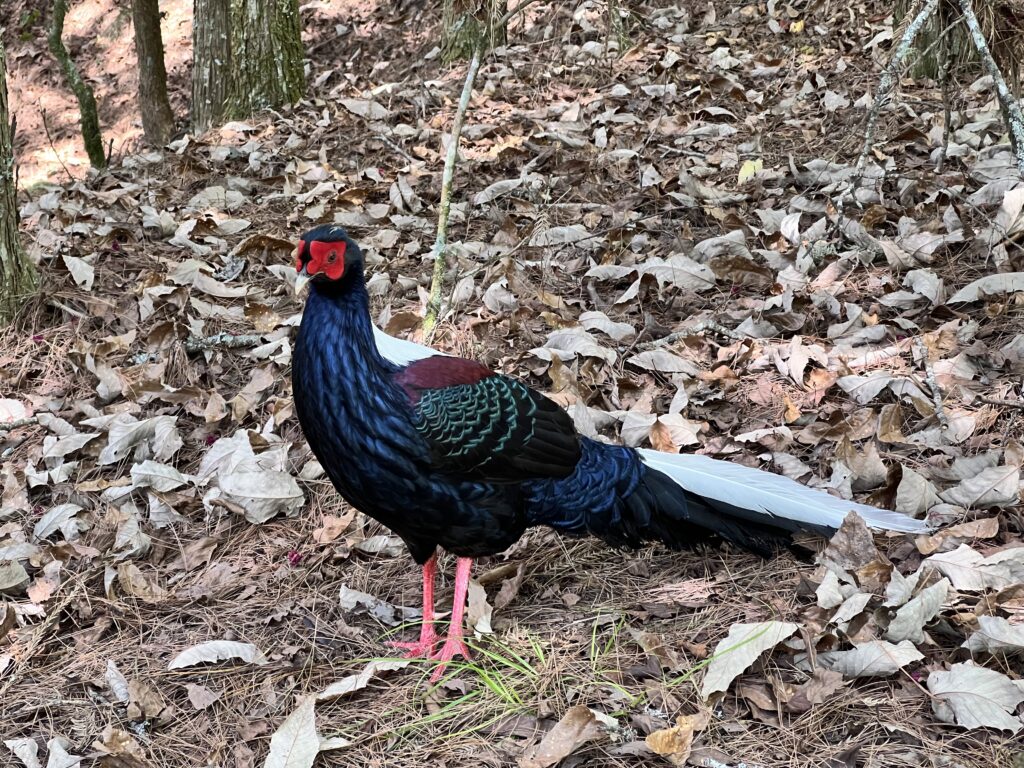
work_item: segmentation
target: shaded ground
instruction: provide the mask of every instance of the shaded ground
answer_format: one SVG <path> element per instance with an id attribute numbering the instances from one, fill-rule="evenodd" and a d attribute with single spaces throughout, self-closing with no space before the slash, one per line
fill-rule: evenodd
<path id="1" fill-rule="evenodd" d="M 981 616 L 1021 629 L 1023 570 L 976 588 L 929 560 L 916 591 L 952 582 L 913 644 L 920 658 L 883 677 L 815 674 L 799 658 L 891 638 L 897 575 L 910 575 L 927 559 L 969 544 L 980 555 L 1020 551 L 1021 373 L 1024 373 L 1021 290 L 1006 275 L 1022 265 L 1010 190 L 1017 184 L 985 84 L 958 94 L 948 163 L 936 174 L 936 150 L 943 144 L 939 93 L 926 81 L 906 80 L 872 158 L 886 167 L 837 223 L 831 204 L 849 181 L 864 104 L 893 27 L 885 8 L 825 6 L 806 19 L 794 10 L 714 2 L 698 11 L 622 3 L 625 38 L 610 35 L 605 3 L 538 4 L 517 24 L 513 44 L 483 65 L 466 124 L 452 235 L 451 306 L 436 343 L 527 379 L 570 408 L 581 430 L 665 450 L 698 451 L 775 470 L 838 493 L 957 525 L 934 542 L 882 536 L 856 550 L 837 545 L 845 565 L 816 568 L 788 557 L 769 562 L 725 549 L 698 553 L 625 552 L 533 531 L 506 555 L 478 567 L 494 611 L 476 662 L 428 693 L 425 667 L 390 671 L 361 691 L 316 707 L 320 734 L 343 736 L 354 744 L 318 757 L 323 765 L 514 765 L 563 714 L 578 703 L 616 719 L 614 738 L 601 736 L 568 756 L 565 765 L 624 766 L 660 761 L 643 741 L 679 716 L 707 712 L 692 759 L 751 766 L 1007 766 L 1017 748 L 1006 730 L 957 727 L 935 714 L 929 681 L 968 657 L 1021 683 L 1006 654 L 962 650 Z M 437 8 L 406 4 L 403 10 L 326 2 L 305 6 L 311 98 L 281 111 L 128 158 L 98 179 L 72 163 L 74 111 L 52 87 L 52 68 L 37 42 L 10 38 L 13 95 L 18 105 L 23 186 L 55 171 L 27 104 L 46 101 L 59 121 L 53 144 L 73 175 L 85 181 L 24 192 L 23 223 L 48 284 L 0 349 L 5 421 L 34 415 L 38 422 L 5 432 L 0 547 L 25 571 L 3 599 L 13 605 L 11 627 L 0 634 L 0 729 L 5 740 L 66 738 L 68 751 L 110 765 L 261 765 L 272 736 L 300 700 L 387 653 L 384 638 L 417 631 L 359 611 L 341 609 L 342 588 L 365 592 L 396 607 L 418 605 L 418 575 L 386 531 L 348 510 L 318 473 L 291 413 L 289 340 L 301 305 L 290 295 L 288 246 L 303 229 L 325 220 L 345 224 L 367 248 L 376 312 L 390 332 L 402 335 L 419 324 L 448 126 L 465 68 L 424 57 L 431 49 Z M 135 136 L 130 26 L 94 5 L 69 20 L 109 127 L 129 147 Z M 796 621 L 802 629 L 705 703 L 700 691 L 705 662 L 736 623 Z M 178 114 L 185 122 L 188 4 L 167 3 L 166 39 Z M 234 659 L 209 666 L 167 667 L 194 644 L 219 639 L 253 644 L 269 662 L 247 665 Z M 1004 274 L 986 301 L 948 301 L 976 277 Z M 188 340 L 221 333 L 258 336 L 236 348 L 189 349 Z M 819 586 L 835 576 L 845 589 L 833 605 Z"/>

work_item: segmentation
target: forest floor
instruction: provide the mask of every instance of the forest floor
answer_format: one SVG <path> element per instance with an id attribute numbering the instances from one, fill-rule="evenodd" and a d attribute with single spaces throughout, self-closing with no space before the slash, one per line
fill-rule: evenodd
<path id="1" fill-rule="evenodd" d="M 318 766 L 595 766 L 676 765 L 863 768 L 1020 766 L 1024 584 L 1020 469 L 1024 461 L 1023 191 L 987 81 L 958 71 L 947 160 L 937 171 L 943 136 L 942 94 L 931 79 L 907 75 L 883 117 L 864 182 L 840 218 L 834 205 L 851 180 L 867 106 L 891 44 L 894 23 L 885 4 L 819 4 L 808 18 L 785 4 L 619 2 L 622 24 L 609 25 L 606 2 L 536 3 L 512 24 L 511 43 L 484 61 L 468 111 L 454 195 L 449 305 L 434 344 L 527 380 L 569 408 L 582 432 L 666 450 L 695 451 L 783 473 L 811 486 L 930 519 L 943 528 L 935 536 L 869 535 L 852 521 L 814 564 L 784 556 L 770 562 L 726 548 L 677 554 L 656 546 L 631 553 L 534 530 L 506 554 L 479 562 L 470 613 L 476 656 L 431 689 L 429 665 L 388 663 L 387 638 L 415 635 L 420 576 L 398 541 L 340 500 L 309 453 L 295 420 L 289 379 L 291 344 L 300 313 L 289 252 L 301 232 L 319 222 L 343 223 L 365 248 L 378 324 L 399 337 L 417 330 L 426 296 L 446 135 L 467 69 L 436 57 L 437 3 L 320 2 L 303 5 L 311 87 L 302 103 L 154 150 L 138 147 L 129 25 L 92 37 L 78 18 L 74 54 L 94 68 L 116 49 L 120 63 L 94 82 L 117 160 L 104 174 L 87 173 L 59 83 L 26 0 L 5 33 L 20 134 L 22 225 L 45 286 L 0 345 L 0 699 L 2 765 L 216 766 L 309 765 L 324 738 Z M 167 2 L 165 21 L 174 105 L 185 124 L 189 3 Z M 78 3 L 109 27 L 119 16 L 112 3 Z M 439 606 L 451 598 L 451 561 L 443 560 Z M 46 132 L 37 105 L 62 115 Z"/>

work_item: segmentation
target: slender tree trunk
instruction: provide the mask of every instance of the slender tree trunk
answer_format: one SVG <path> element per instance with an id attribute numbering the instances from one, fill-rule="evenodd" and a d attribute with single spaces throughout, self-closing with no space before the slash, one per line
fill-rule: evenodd
<path id="1" fill-rule="evenodd" d="M 71 89 L 79 102 L 82 136 L 86 151 L 93 167 L 102 168 L 106 166 L 107 159 L 105 153 L 99 125 L 96 102 L 91 87 L 83 80 L 62 41 L 64 22 L 68 7 L 68 0 L 54 0 L 52 24 L 48 36 L 49 49 L 59 63 Z"/>
<path id="2" fill-rule="evenodd" d="M 18 220 L 13 157 L 13 129 L 8 105 L 6 82 L 6 52 L 0 39 L 0 323 L 6 324 L 16 313 L 26 298 L 32 295 L 37 287 L 38 277 L 35 267 L 22 248 L 18 236 Z"/>
<path id="3" fill-rule="evenodd" d="M 167 143 L 173 133 L 174 117 L 168 100 L 163 46 L 161 32 L 158 0 L 132 0 L 132 13 L 136 48 L 139 70 L 139 103 L 144 133 L 150 143 L 159 147 Z"/>
<path id="4" fill-rule="evenodd" d="M 442 10 L 442 33 L 441 48 L 443 61 L 447 63 L 460 59 L 470 59 L 477 50 L 483 53 L 495 46 L 505 44 L 507 37 L 507 22 L 503 22 L 507 4 L 504 0 L 444 0 Z"/>
<path id="5" fill-rule="evenodd" d="M 231 15 L 230 0 L 194 0 L 192 96 L 191 121 L 193 133 L 200 134 L 222 121 L 228 97 L 231 67 Z"/>
<path id="6" fill-rule="evenodd" d="M 226 115 L 233 118 L 243 118 L 268 107 L 278 107 L 300 100 L 305 88 L 305 80 L 302 60 L 302 47 L 298 0 L 231 0 L 231 82 Z"/>

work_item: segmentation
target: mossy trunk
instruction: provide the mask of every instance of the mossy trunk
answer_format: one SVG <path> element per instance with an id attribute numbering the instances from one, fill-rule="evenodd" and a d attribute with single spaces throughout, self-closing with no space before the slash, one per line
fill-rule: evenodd
<path id="1" fill-rule="evenodd" d="M 12 319 L 27 298 L 34 293 L 38 283 L 38 277 L 35 267 L 21 246 L 18 233 L 18 219 L 13 156 L 13 131 L 7 98 L 6 77 L 6 52 L 0 39 L 0 324 L 6 324 Z"/>
<path id="2" fill-rule="evenodd" d="M 504 19 L 508 3 L 504 0 L 444 0 L 442 10 L 442 37 L 441 44 L 442 60 L 447 63 L 461 59 L 470 59 L 475 51 L 485 52 L 496 46 L 505 44 L 507 37 L 507 23 Z"/>
<path id="3" fill-rule="evenodd" d="M 298 0 L 231 0 L 231 76 L 226 115 L 233 119 L 245 118 L 262 109 L 278 107 L 298 101 L 304 93 L 305 81 L 302 60 L 302 45 Z"/>
<path id="4" fill-rule="evenodd" d="M 231 0 L 194 0 L 192 95 L 191 124 L 194 134 L 201 134 L 212 126 L 222 122 L 228 100 L 231 71 Z"/>
<path id="5" fill-rule="evenodd" d="M 132 14 L 139 73 L 139 103 L 144 133 L 148 141 L 155 146 L 161 147 L 169 141 L 174 129 L 174 117 L 168 100 L 166 76 L 158 0 L 132 0 Z"/>
<path id="6" fill-rule="evenodd" d="M 81 76 L 62 41 L 62 36 L 65 18 L 68 8 L 68 0 L 54 0 L 52 21 L 48 36 L 49 49 L 60 65 L 67 81 L 79 104 L 82 135 L 85 148 L 91 164 L 96 168 L 105 168 L 107 161 L 99 125 L 97 107 L 92 89 Z"/>

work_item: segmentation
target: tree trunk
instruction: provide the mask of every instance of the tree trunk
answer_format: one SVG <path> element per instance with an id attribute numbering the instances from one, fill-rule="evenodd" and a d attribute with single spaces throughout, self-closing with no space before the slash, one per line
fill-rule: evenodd
<path id="1" fill-rule="evenodd" d="M 38 280 L 36 269 L 22 248 L 18 236 L 18 220 L 13 157 L 13 129 L 9 112 L 6 83 L 6 56 L 2 41 L 0 39 L 0 323 L 7 324 L 17 312 L 25 300 L 34 293 Z"/>
<path id="2" fill-rule="evenodd" d="M 441 42 L 442 60 L 446 63 L 461 59 L 469 59 L 477 49 L 483 54 L 495 46 L 505 44 L 507 37 L 507 22 L 503 22 L 507 4 L 504 0 L 444 0 L 442 11 L 442 38 Z"/>
<path id="3" fill-rule="evenodd" d="M 144 133 L 148 141 L 157 147 L 161 147 L 168 142 L 173 132 L 174 118 L 167 95 L 166 76 L 158 0 L 132 0 L 132 13 L 139 74 L 139 103 Z"/>
<path id="4" fill-rule="evenodd" d="M 301 97 L 305 88 L 298 0 L 231 0 L 231 44 L 232 60 L 227 115 L 232 118 L 245 118 L 260 110 L 297 102 Z"/>
<path id="5" fill-rule="evenodd" d="M 231 55 L 230 0 L 194 0 L 192 97 L 191 118 L 192 131 L 199 135 L 222 121 L 228 97 L 231 67 Z"/>
<path id="6" fill-rule="evenodd" d="M 106 166 L 107 159 L 105 154 L 99 125 L 96 102 L 91 87 L 83 80 L 62 41 L 64 22 L 68 7 L 68 0 L 54 0 L 52 24 L 48 36 L 48 47 L 59 63 L 71 89 L 79 102 L 82 136 L 86 151 L 93 167 L 102 168 Z"/>

